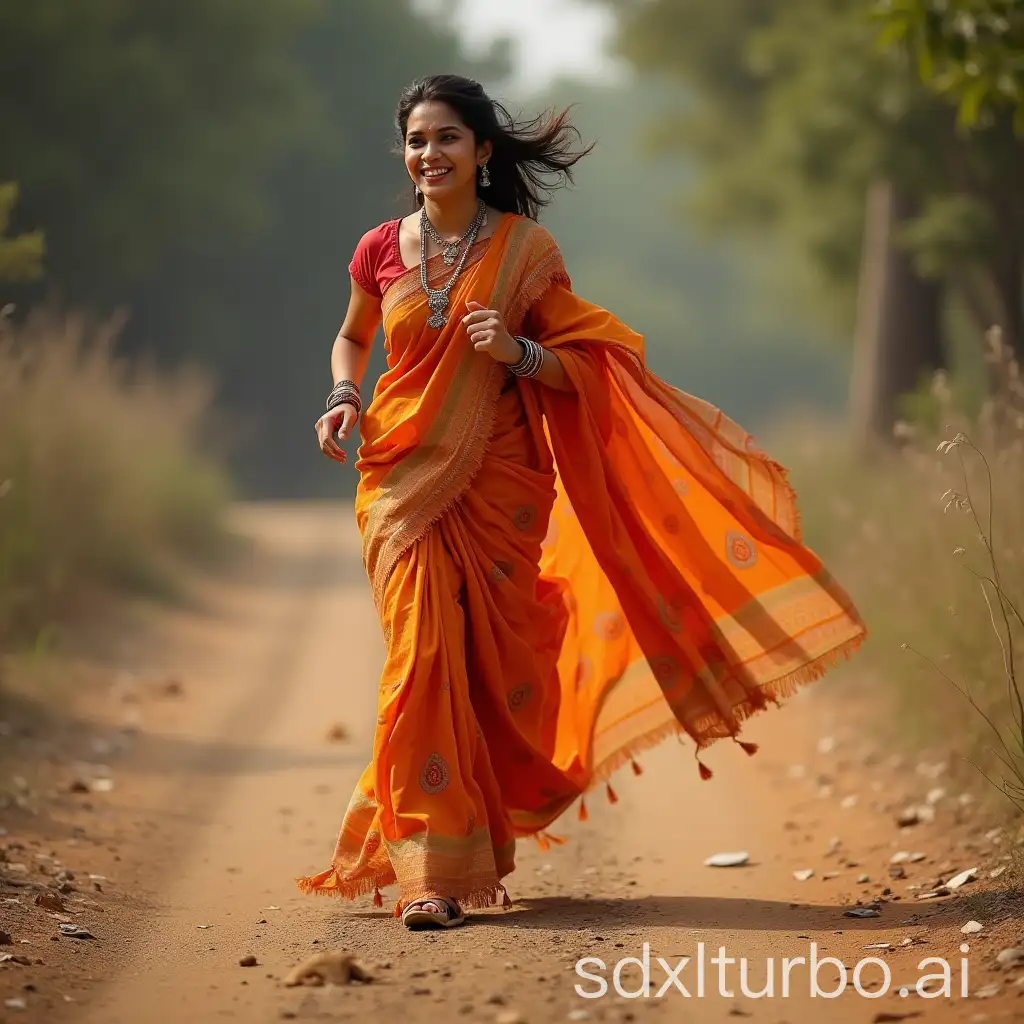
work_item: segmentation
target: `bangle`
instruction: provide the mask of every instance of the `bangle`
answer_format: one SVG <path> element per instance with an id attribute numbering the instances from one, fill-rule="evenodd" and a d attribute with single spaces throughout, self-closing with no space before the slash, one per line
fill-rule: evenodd
<path id="1" fill-rule="evenodd" d="M 509 366 L 510 372 L 519 377 L 528 379 L 536 377 L 542 368 L 544 355 L 544 350 L 537 342 L 524 337 L 516 336 L 515 340 L 520 343 L 524 350 L 523 358 L 518 362 Z"/>
<path id="2" fill-rule="evenodd" d="M 352 380 L 343 380 L 336 383 L 326 401 L 326 407 L 328 412 L 339 405 L 344 404 L 350 404 L 354 406 L 358 415 L 361 410 L 361 401 L 359 387 Z"/>

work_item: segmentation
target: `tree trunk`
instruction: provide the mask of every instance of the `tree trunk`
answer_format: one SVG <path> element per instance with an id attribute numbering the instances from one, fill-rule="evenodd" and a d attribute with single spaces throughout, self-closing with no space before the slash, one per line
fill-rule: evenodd
<path id="1" fill-rule="evenodd" d="M 913 215 L 912 203 L 889 182 L 878 182 L 868 191 L 855 337 L 855 354 L 851 387 L 851 413 L 856 440 L 863 448 L 891 438 L 901 396 L 916 389 L 925 375 L 945 365 L 940 320 L 941 289 L 937 283 L 923 280 L 916 272 L 908 253 L 895 242 L 899 227 Z"/>

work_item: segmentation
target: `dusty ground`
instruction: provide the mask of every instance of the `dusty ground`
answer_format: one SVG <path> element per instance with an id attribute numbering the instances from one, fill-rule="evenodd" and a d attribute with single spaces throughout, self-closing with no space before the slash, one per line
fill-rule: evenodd
<path id="1" fill-rule="evenodd" d="M 592 794 L 589 821 L 567 820 L 554 830 L 568 841 L 545 852 L 525 843 L 509 887 L 515 906 L 478 914 L 469 927 L 438 935 L 408 935 L 385 909 L 300 896 L 292 880 L 327 864 L 343 809 L 368 753 L 382 649 L 349 511 L 329 506 L 240 509 L 240 523 L 257 540 L 249 564 L 232 578 L 204 584 L 196 602 L 175 610 L 138 608 L 122 615 L 60 679 L 32 681 L 52 688 L 42 708 L 7 697 L 0 728 L 8 805 L 0 813 L 0 930 L 11 934 L 0 965 L 0 1021 L 93 1024 L 298 1020 L 550 1022 L 559 1021 L 838 1022 L 1024 1020 L 1024 969 L 998 970 L 995 954 L 1024 940 L 1006 879 L 989 876 L 1014 858 L 1015 843 L 986 826 L 937 764 L 901 765 L 871 747 L 828 681 L 750 727 L 763 752 L 749 759 L 730 743 L 711 749 L 712 782 L 700 782 L 689 750 L 671 741 L 641 760 L 645 773 L 615 778 L 617 804 Z M 810 957 L 812 948 L 852 969 L 862 957 L 878 956 L 892 975 L 891 992 L 871 1000 L 849 988 L 838 999 L 810 998 L 808 966 L 794 965 L 785 997 L 780 958 Z M 352 950 L 374 967 L 372 984 L 287 989 L 281 981 L 291 968 L 319 950 Z M 650 996 L 583 998 L 599 984 L 576 974 L 577 960 L 597 956 L 605 965 L 582 968 L 609 981 L 620 959 L 641 956 L 650 947 Z M 896 994 L 939 967 L 917 968 L 923 957 L 946 957 L 952 965 L 952 998 Z M 747 961 L 747 990 L 762 991 L 773 962 L 775 997 L 750 998 L 740 991 L 740 964 L 705 965 L 703 995 L 699 995 L 698 944 Z M 960 870 L 977 867 L 980 877 L 951 896 L 925 901 L 916 897 Z M 894 818 L 908 803 L 930 806 L 935 817 L 901 829 Z M 709 854 L 747 850 L 744 867 L 706 868 Z M 37 893 L 54 893 L 63 880 L 63 909 L 35 905 Z M 641 976 L 635 964 L 619 972 L 622 989 L 637 992 Z M 86 926 L 94 939 L 60 937 L 61 922 Z M 839 969 L 825 965 L 818 976 L 822 989 L 835 991 Z M 864 989 L 877 990 L 882 974 L 878 964 L 861 974 Z M 877 908 L 878 916 L 859 920 L 843 915 L 858 904 Z M 925 855 L 901 865 L 893 879 L 890 861 L 899 851 Z M 688 996 L 673 986 L 657 958 L 670 962 Z M 960 928 L 972 919 L 984 927 L 967 939 Z M 26 691 L 22 665 L 8 692 Z M 968 961 L 967 998 L 962 997 L 961 959 Z"/>

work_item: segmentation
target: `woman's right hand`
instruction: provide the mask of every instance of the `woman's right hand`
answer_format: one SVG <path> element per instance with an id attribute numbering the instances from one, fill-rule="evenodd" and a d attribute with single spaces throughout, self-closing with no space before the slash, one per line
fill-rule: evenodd
<path id="1" fill-rule="evenodd" d="M 347 458 L 345 451 L 340 448 L 333 435 L 338 432 L 340 441 L 347 439 L 358 418 L 355 405 L 344 403 L 331 409 L 316 422 L 315 426 L 321 451 L 330 458 L 344 464 Z"/>

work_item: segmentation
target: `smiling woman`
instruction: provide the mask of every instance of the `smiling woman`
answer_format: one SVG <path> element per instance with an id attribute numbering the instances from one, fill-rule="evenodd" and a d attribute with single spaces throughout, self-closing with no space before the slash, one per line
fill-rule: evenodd
<path id="1" fill-rule="evenodd" d="M 689 736 L 697 751 L 718 739 L 738 740 L 743 720 L 819 675 L 864 638 L 864 625 L 845 592 L 801 541 L 795 496 L 781 467 L 718 410 L 667 385 L 645 367 L 643 339 L 605 310 L 575 295 L 556 242 L 535 218 L 587 149 L 574 150 L 567 114 L 517 123 L 473 81 L 445 75 L 413 84 L 400 99 L 397 127 L 418 210 L 366 233 L 352 258 L 350 304 L 330 359 L 336 384 L 315 427 L 323 453 L 344 463 L 334 432 L 343 438 L 360 422 L 356 516 L 386 650 L 373 754 L 347 809 L 329 869 L 299 881 L 302 890 L 351 898 L 398 883 L 397 911 L 409 928 L 461 925 L 465 907 L 493 905 L 514 865 L 516 839 L 530 835 L 549 843 L 548 826 L 587 792 L 644 748 L 670 735 Z M 383 319 L 388 365 L 364 414 L 359 389 L 373 336 Z"/>

